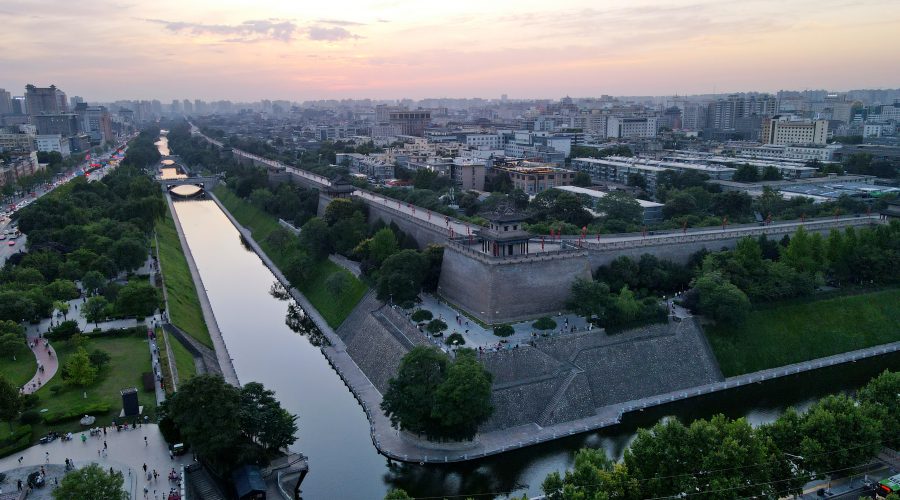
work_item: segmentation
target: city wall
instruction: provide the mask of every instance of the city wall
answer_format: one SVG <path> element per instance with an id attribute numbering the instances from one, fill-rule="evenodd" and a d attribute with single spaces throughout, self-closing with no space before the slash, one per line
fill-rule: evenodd
<path id="1" fill-rule="evenodd" d="M 555 313 L 564 309 L 573 282 L 578 278 L 590 278 L 590 267 L 586 252 L 582 251 L 559 253 L 533 254 L 516 258 L 498 259 L 467 249 L 462 245 L 451 243 L 445 247 L 438 294 L 448 301 L 464 309 L 481 321 L 492 324 L 522 320 Z"/>

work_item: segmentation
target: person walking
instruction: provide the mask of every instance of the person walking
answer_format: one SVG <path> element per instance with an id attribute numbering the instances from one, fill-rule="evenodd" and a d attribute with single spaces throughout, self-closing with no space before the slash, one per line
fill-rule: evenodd
<path id="1" fill-rule="evenodd" d="M 148 440 L 147 436 L 144 436 L 145 446 L 145 447 L 148 446 Z"/>

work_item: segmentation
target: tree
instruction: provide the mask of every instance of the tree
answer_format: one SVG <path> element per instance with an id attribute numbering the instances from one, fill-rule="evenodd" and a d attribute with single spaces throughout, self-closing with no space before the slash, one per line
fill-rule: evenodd
<path id="1" fill-rule="evenodd" d="M 377 296 L 379 300 L 385 301 L 392 300 L 397 303 L 415 300 L 421 290 L 429 265 L 428 259 L 422 254 L 414 250 L 403 250 L 390 256 L 382 263 L 377 284 Z"/>
<path id="2" fill-rule="evenodd" d="M 70 304 L 65 301 L 56 300 L 58 301 L 54 301 L 53 306 L 54 309 L 62 313 L 65 319 L 67 319 L 67 314 L 70 309 Z"/>
<path id="3" fill-rule="evenodd" d="M 447 329 L 447 324 L 443 321 L 439 319 L 433 319 L 426 325 L 426 329 L 430 334 L 436 335 L 443 331 Z"/>
<path id="4" fill-rule="evenodd" d="M 270 451 L 276 451 L 294 443 L 296 439 L 295 434 L 298 428 L 296 422 L 297 417 L 284 410 L 276 398 L 274 391 L 265 389 L 262 384 L 255 382 L 250 382 L 241 389 L 240 396 L 240 416 L 242 432 L 252 440 Z"/>
<path id="5" fill-rule="evenodd" d="M 50 338 L 54 340 L 66 340 L 81 332 L 77 321 L 73 320 L 66 320 L 52 328 L 48 336 Z"/>
<path id="6" fill-rule="evenodd" d="M 604 283 L 583 278 L 579 278 L 572 284 L 569 300 L 567 304 L 567 308 L 574 311 L 579 315 L 589 319 L 596 318 L 602 321 L 606 316 L 609 300 L 610 288 Z"/>
<path id="7" fill-rule="evenodd" d="M 433 317 L 433 314 L 429 310 L 423 309 L 418 309 L 412 313 L 410 317 L 414 322 L 418 323 L 426 321 L 430 321 Z"/>
<path id="8" fill-rule="evenodd" d="M 573 185 L 581 187 L 589 187 L 593 184 L 590 176 L 587 172 L 580 171 L 575 174 L 573 181 Z"/>
<path id="9" fill-rule="evenodd" d="M 65 305 L 59 308 L 62 313 L 63 309 L 68 312 L 68 305 L 65 301 L 71 300 L 79 297 L 79 293 L 75 283 L 69 280 L 57 279 L 45 286 L 44 290 L 47 295 Z"/>
<path id="10" fill-rule="evenodd" d="M 745 293 L 717 272 L 708 272 L 696 279 L 693 287 L 698 294 L 698 307 L 699 311 L 718 321 L 735 324 L 741 324 L 749 313 L 750 303 Z"/>
<path id="11" fill-rule="evenodd" d="M 882 437 L 887 446 L 892 446 L 886 443 L 897 443 L 900 438 L 900 396 L 900 372 L 892 372 L 885 370 L 883 373 L 869 381 L 858 393 L 860 403 L 880 410 L 883 428 Z"/>
<path id="12" fill-rule="evenodd" d="M 397 252 L 399 247 L 395 234 L 390 228 L 382 228 L 373 236 L 369 245 L 369 256 L 374 262 L 376 266 L 380 266 L 387 258 Z"/>
<path id="13" fill-rule="evenodd" d="M 89 298 L 82 306 L 81 315 L 89 322 L 93 322 L 96 326 L 100 320 L 105 318 L 110 304 L 104 296 L 95 296 Z"/>
<path id="14" fill-rule="evenodd" d="M 67 500 L 79 498 L 89 498 L 93 500 L 126 500 L 132 497 L 123 489 L 124 480 L 122 473 L 118 471 L 107 471 L 98 464 L 94 463 L 67 473 L 63 478 L 58 488 L 52 491 L 53 498 L 59 500 Z"/>
<path id="15" fill-rule="evenodd" d="M 458 346 L 465 345 L 465 339 L 459 332 L 454 332 L 445 339 L 444 343 L 449 346 Z"/>
<path id="16" fill-rule="evenodd" d="M 9 422 L 10 430 L 12 430 L 12 421 L 17 418 L 22 408 L 22 400 L 18 389 L 2 375 L 0 375 L 0 420 Z"/>
<path id="17" fill-rule="evenodd" d="M 393 426 L 419 434 L 429 432 L 436 428 L 432 411 L 435 395 L 440 385 L 444 381 L 449 364 L 448 357 L 436 349 L 419 345 L 410 350 L 401 360 L 396 376 L 390 380 L 382 402 L 381 408 L 390 419 Z"/>
<path id="18" fill-rule="evenodd" d="M 762 176 L 762 181 L 773 181 L 782 180 L 783 176 L 777 168 L 773 166 L 768 166 L 764 168 Z"/>
<path id="19" fill-rule="evenodd" d="M 114 243 L 111 250 L 111 255 L 118 269 L 130 271 L 138 268 L 143 265 L 147 258 L 147 248 L 142 242 L 134 238 L 122 238 Z"/>
<path id="20" fill-rule="evenodd" d="M 243 452 L 241 444 L 241 421 L 237 416 L 241 415 L 241 397 L 239 389 L 224 382 L 221 376 L 206 374 L 192 377 L 180 385 L 178 389 L 166 402 L 164 411 L 175 424 L 183 437 L 199 455 L 227 470 L 232 465 L 238 463 Z"/>
<path id="21" fill-rule="evenodd" d="M 618 464 L 609 459 L 603 449 L 583 448 L 576 453 L 572 471 L 566 471 L 564 478 L 556 471 L 548 475 L 542 483 L 542 488 L 548 500 L 577 500 L 619 498 L 631 500 L 640 498 L 640 484 L 638 480 L 630 477 L 627 467 L 623 464 Z"/>
<path id="22" fill-rule="evenodd" d="M 409 496 L 409 494 L 403 489 L 396 488 L 389 491 L 384 498 L 384 500 L 413 500 L 413 497 Z"/>
<path id="23" fill-rule="evenodd" d="M 84 348 L 80 347 L 73 353 L 69 356 L 63 368 L 64 378 L 69 384 L 85 387 L 93 383 L 97 374 L 97 368 L 93 365 L 87 352 Z"/>
<path id="24" fill-rule="evenodd" d="M 94 349 L 89 355 L 89 359 L 92 365 L 96 367 L 100 371 L 104 366 L 108 364 L 112 357 L 105 351 L 98 349 Z"/>
<path id="25" fill-rule="evenodd" d="M 598 200 L 596 207 L 598 211 L 602 213 L 607 221 L 612 220 L 620 221 L 632 225 L 637 225 L 643 223 L 643 209 L 636 199 L 624 192 L 614 191 L 607 194 Z"/>
<path id="26" fill-rule="evenodd" d="M 107 281 L 104 275 L 98 271 L 92 270 L 85 273 L 81 280 L 83 288 L 90 294 L 96 293 L 96 291 L 104 286 Z"/>
<path id="27" fill-rule="evenodd" d="M 647 189 L 647 182 L 645 177 L 637 173 L 630 173 L 627 178 L 627 185 L 639 188 L 645 190 Z"/>
<path id="28" fill-rule="evenodd" d="M 471 350 L 459 350 L 455 361 L 449 367 L 446 378 L 437 389 L 431 416 L 437 420 L 441 428 L 440 434 L 444 437 L 471 440 L 476 434 L 479 426 L 490 418 L 493 408 L 490 403 L 492 375 L 481 366 Z"/>
<path id="29" fill-rule="evenodd" d="M 800 272 L 812 275 L 823 270 L 825 266 L 826 252 L 824 241 L 818 233 L 810 234 L 801 226 L 795 232 L 788 245 L 782 252 L 781 261 Z"/>
<path id="30" fill-rule="evenodd" d="M 755 182 L 759 180 L 759 172 L 757 167 L 747 164 L 742 164 L 737 167 L 737 169 L 733 175 L 732 180 L 740 182 Z"/>
<path id="31" fill-rule="evenodd" d="M 275 197 L 269 189 L 265 188 L 260 188 L 252 190 L 249 197 L 250 202 L 261 210 L 268 211 L 272 201 Z"/>
<path id="32" fill-rule="evenodd" d="M 26 344 L 24 336 L 14 333 L 2 333 L 0 336 L 0 355 L 11 357 L 15 362 L 17 353 L 25 350 Z"/>
<path id="33" fill-rule="evenodd" d="M 873 412 L 871 407 L 857 405 L 856 401 L 845 395 L 833 395 L 820 400 L 803 416 L 800 426 L 800 433 L 803 437 L 800 443 L 800 455 L 805 457 L 804 466 L 810 471 L 822 473 L 858 465 L 875 456 L 882 447 L 882 427 L 880 419 L 883 415 L 877 412 Z"/>
<path id="34" fill-rule="evenodd" d="M 130 281 L 123 287 L 118 292 L 115 306 L 118 313 L 125 316 L 133 316 L 139 318 L 143 318 L 152 315 L 159 306 L 160 299 L 158 290 L 148 282 L 140 281 Z"/>
<path id="35" fill-rule="evenodd" d="M 300 236 L 300 243 L 314 260 L 320 261 L 326 258 L 331 252 L 331 244 L 329 238 L 330 230 L 327 223 L 322 219 L 317 217 L 313 217 L 302 226 Z"/>

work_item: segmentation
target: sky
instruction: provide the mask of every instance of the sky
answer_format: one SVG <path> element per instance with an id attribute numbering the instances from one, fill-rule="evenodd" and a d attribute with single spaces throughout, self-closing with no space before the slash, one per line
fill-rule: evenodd
<path id="1" fill-rule="evenodd" d="M 0 87 L 20 96 L 28 82 L 43 87 L 54 83 L 68 94 L 94 101 L 137 98 L 229 100 L 288 99 L 470 97 L 549 98 L 609 95 L 659 95 L 817 89 L 900 88 L 900 1 L 896 0 L 440 0 L 250 0 L 1 0 L 0 17 Z"/>

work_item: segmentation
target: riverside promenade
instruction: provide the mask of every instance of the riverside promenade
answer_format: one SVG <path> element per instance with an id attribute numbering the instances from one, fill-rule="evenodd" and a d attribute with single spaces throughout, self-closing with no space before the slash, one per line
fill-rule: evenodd
<path id="1" fill-rule="evenodd" d="M 240 387 L 240 382 L 213 312 L 210 302 L 190 248 L 187 243 L 182 226 L 173 205 L 174 205 L 170 195 L 166 193 L 165 197 L 176 228 L 180 243 L 192 277 L 203 315 L 213 343 L 216 357 L 225 381 L 232 385 Z"/>
<path id="2" fill-rule="evenodd" d="M 542 427 L 533 423 L 482 433 L 470 444 L 453 444 L 430 443 L 406 437 L 393 427 L 380 408 L 383 396 L 348 353 L 346 345 L 302 293 L 291 287 L 289 282 L 253 238 L 250 231 L 241 225 L 214 194 L 206 193 L 215 202 L 254 251 L 322 332 L 332 345 L 320 347 L 322 352 L 362 407 L 369 421 L 372 440 L 378 452 L 389 458 L 404 462 L 433 463 L 451 463 L 477 459 L 619 424 L 625 414 L 744 386 L 846 363 L 858 361 L 900 351 L 900 341 L 729 378 L 721 381 L 598 408 L 593 416 Z"/>

